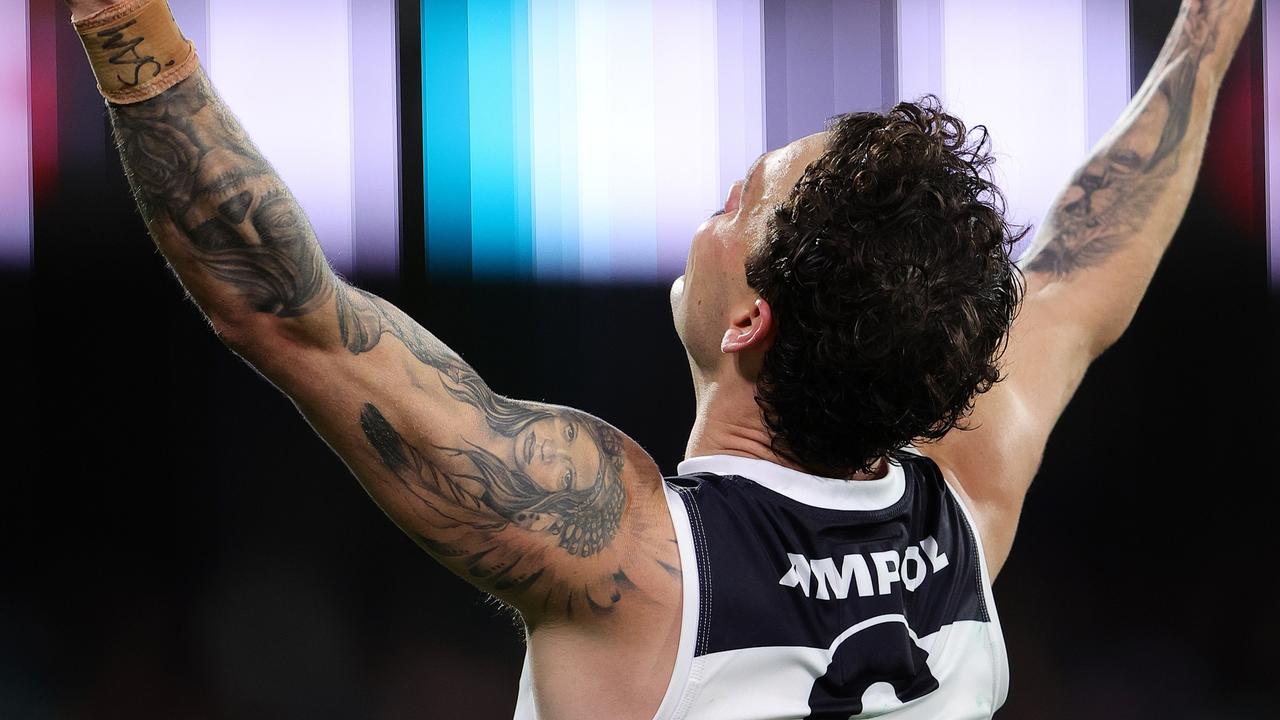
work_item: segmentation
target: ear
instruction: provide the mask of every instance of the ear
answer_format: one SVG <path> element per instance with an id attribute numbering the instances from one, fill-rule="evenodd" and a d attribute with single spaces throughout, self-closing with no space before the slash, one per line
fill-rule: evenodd
<path id="1" fill-rule="evenodd" d="M 754 348 L 762 348 L 772 334 L 772 318 L 771 309 L 767 301 L 758 297 L 748 311 L 741 314 L 733 319 L 733 324 L 724 334 L 721 344 L 721 352 L 726 353 L 735 353 Z"/>

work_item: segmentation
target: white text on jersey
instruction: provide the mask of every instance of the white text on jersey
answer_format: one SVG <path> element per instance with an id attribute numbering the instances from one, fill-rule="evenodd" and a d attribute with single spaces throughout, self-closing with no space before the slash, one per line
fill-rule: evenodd
<path id="1" fill-rule="evenodd" d="M 852 585 L 856 587 L 858 596 L 886 595 L 891 592 L 893 583 L 900 582 L 906 590 L 914 592 L 924 581 L 929 572 L 937 573 L 949 565 L 949 561 L 945 553 L 941 552 L 935 539 L 930 536 L 900 553 L 894 549 L 865 554 L 845 554 L 838 569 L 834 558 L 809 559 L 798 553 L 787 553 L 791 566 L 778 582 L 785 587 L 799 587 L 807 598 L 811 593 L 811 579 L 817 579 L 815 599 L 846 599 Z M 871 569 L 873 565 L 875 569 L 875 583 L 873 584 Z"/>

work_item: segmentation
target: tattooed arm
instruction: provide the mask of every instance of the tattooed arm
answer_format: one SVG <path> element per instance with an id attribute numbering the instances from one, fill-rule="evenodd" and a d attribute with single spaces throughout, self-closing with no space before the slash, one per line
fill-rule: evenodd
<path id="1" fill-rule="evenodd" d="M 938 443 L 921 449 L 951 473 L 977 509 L 994 576 L 1010 550 L 1024 496 L 1038 468 L 1049 433 L 1081 381 L 1088 365 L 1121 335 L 1130 322 L 1163 253 L 1180 222 L 1194 186 L 1218 89 L 1250 17 L 1253 0 L 1187 0 L 1155 64 L 1123 115 L 1070 180 L 1020 263 L 1028 282 L 1023 304 L 1012 330 L 1004 360 L 1005 381 L 978 398 L 968 431 L 954 431 Z"/>
<path id="2" fill-rule="evenodd" d="M 199 72 L 150 101 L 109 108 L 125 169 L 153 238 L 223 341 L 288 394 L 394 521 L 428 552 L 471 583 L 517 606 L 529 621 L 608 617 L 621 603 L 678 602 L 677 561 L 657 468 L 635 443 L 598 419 L 572 409 L 512 400 L 494 393 L 461 358 L 393 305 L 346 284 L 331 271 L 297 202 L 214 92 L 203 72 Z"/>
<path id="3" fill-rule="evenodd" d="M 1061 311 L 1070 303 L 1070 315 L 1088 337 L 1090 353 L 1097 355 L 1119 338 L 1130 322 L 1159 261 L 1179 225 L 1195 185 L 1218 90 L 1250 17 L 1254 0 L 1191 0 L 1184 2 L 1172 32 L 1144 82 L 1118 122 L 1102 140 L 1055 201 L 1050 214 L 1020 262 L 1027 276 L 1029 297 L 1054 295 L 1050 305 Z"/>

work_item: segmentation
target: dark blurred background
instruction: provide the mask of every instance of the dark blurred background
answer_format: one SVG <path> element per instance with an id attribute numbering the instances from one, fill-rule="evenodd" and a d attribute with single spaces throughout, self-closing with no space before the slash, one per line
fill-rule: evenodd
<path id="1" fill-rule="evenodd" d="M 285 398 L 217 343 L 154 251 L 132 206 L 87 68 L 67 62 L 56 67 L 56 124 L 33 131 L 61 148 L 56 184 L 36 195 L 33 274 L 9 269 L 0 280 L 10 414 L 3 473 L 17 494 L 3 504 L 4 572 L 0 581 L 0 718 L 509 718 L 523 653 L 520 631 L 494 604 L 438 567 L 387 521 Z M 1276 718 L 1277 583 L 1275 579 L 1276 315 L 1268 284 L 1262 110 L 1262 33 L 1256 18 L 1222 95 L 1200 186 L 1171 249 L 1127 335 L 1095 365 L 1054 434 L 1024 512 L 1018 543 L 996 587 L 1012 668 L 1012 689 L 1001 718 Z M 669 321 L 665 285 L 543 285 L 481 282 L 429 283 L 411 263 L 399 276 L 364 283 L 397 302 L 465 356 L 501 393 L 579 406 L 629 431 L 669 473 L 681 457 L 693 410 L 685 357 Z M 1132 2 L 1134 78 L 1144 76 L 1177 10 L 1173 1 Z M 406 187 L 405 244 L 413 243 L 413 187 Z"/>

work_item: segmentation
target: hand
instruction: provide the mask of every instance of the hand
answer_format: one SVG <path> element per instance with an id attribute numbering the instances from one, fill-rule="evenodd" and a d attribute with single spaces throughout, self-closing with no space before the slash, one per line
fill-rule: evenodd
<path id="1" fill-rule="evenodd" d="M 79 21 L 113 5 L 119 4 L 124 0 L 65 0 L 66 3 L 72 14 L 72 21 Z"/>

